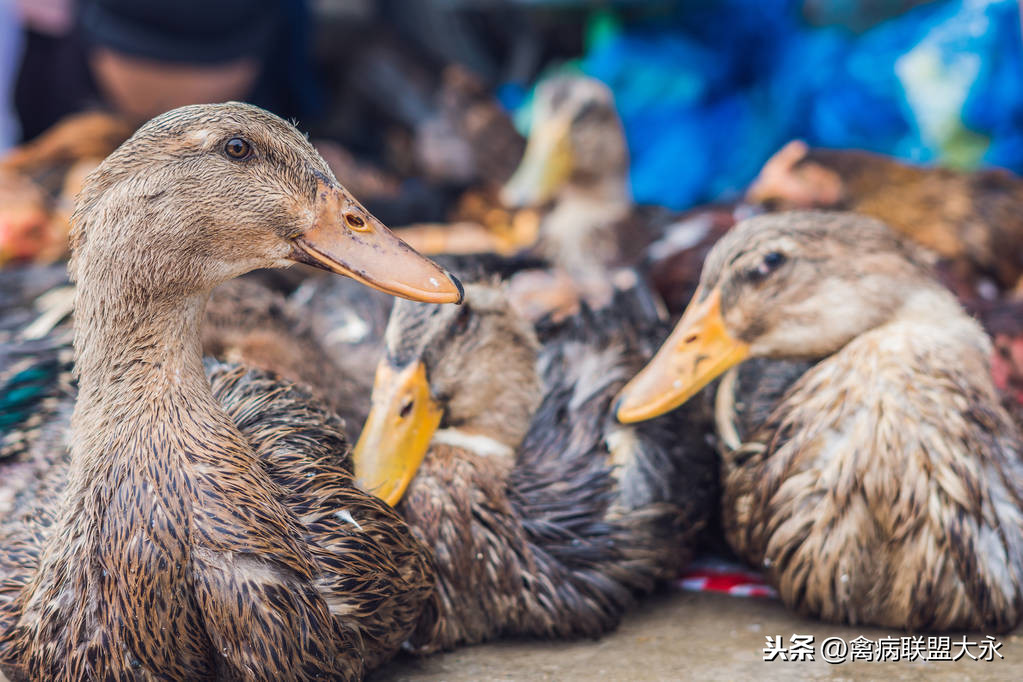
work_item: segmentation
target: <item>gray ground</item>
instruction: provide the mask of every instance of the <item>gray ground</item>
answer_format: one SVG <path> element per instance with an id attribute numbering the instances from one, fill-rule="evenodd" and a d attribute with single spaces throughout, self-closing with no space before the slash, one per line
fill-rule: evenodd
<path id="1" fill-rule="evenodd" d="M 674 680 L 678 679 L 771 681 L 797 679 L 854 680 L 892 679 L 901 680 L 1023 680 L 1023 628 L 998 638 L 1004 660 L 941 662 L 861 662 L 833 665 L 820 660 L 820 642 L 829 637 L 843 637 L 847 642 L 860 635 L 873 640 L 889 635 L 899 637 L 903 634 L 864 627 L 835 627 L 790 615 L 777 600 L 735 598 L 720 594 L 672 592 L 652 597 L 625 619 L 618 630 L 596 641 L 552 642 L 506 642 L 466 648 L 427 658 L 402 657 L 373 676 L 373 682 L 405 680 L 463 681 L 476 680 Z M 782 635 L 785 645 L 792 634 L 814 635 L 816 662 L 763 662 L 765 635 Z M 982 640 L 982 633 L 971 635 L 970 641 Z M 977 656 L 978 646 L 970 650 Z"/>

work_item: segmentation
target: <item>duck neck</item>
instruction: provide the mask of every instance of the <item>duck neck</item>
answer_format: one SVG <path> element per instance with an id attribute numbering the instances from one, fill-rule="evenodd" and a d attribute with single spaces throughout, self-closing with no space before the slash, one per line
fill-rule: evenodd
<path id="1" fill-rule="evenodd" d="M 87 280 L 78 283 L 75 313 L 75 363 L 80 387 L 72 420 L 70 495 L 105 486 L 118 487 L 123 481 L 110 480 L 109 472 L 132 472 L 161 457 L 174 457 L 167 434 L 175 434 L 177 442 L 200 441 L 222 431 L 227 418 L 212 396 L 202 363 L 200 328 L 207 296 L 206 292 L 178 296 L 152 295 L 130 285 L 116 288 L 94 286 Z"/>
<path id="2" fill-rule="evenodd" d="M 590 184 L 570 184 L 560 192 L 550 213 L 545 217 L 542 225 L 540 250 L 544 256 L 565 268 L 572 274 L 584 274 L 593 269 L 601 270 L 618 257 L 616 225 L 630 214 L 633 206 L 627 183 L 623 178 L 605 178 Z"/>
<path id="3" fill-rule="evenodd" d="M 567 221 L 572 218 L 578 221 L 598 219 L 602 222 L 613 222 L 621 219 L 631 211 L 633 204 L 627 177 L 607 176 L 586 183 L 574 182 L 569 183 L 559 192 L 550 216 Z"/>
<path id="4" fill-rule="evenodd" d="M 441 446 L 488 460 L 504 462 L 509 468 L 514 462 L 516 453 L 530 426 L 542 399 L 542 385 L 537 365 L 539 352 L 532 344 L 524 343 L 510 350 L 499 368 L 491 366 L 487 371 L 486 382 L 501 388 L 491 393 L 479 393 L 461 399 L 472 404 L 471 416 L 462 416 L 455 425 L 442 426 L 434 435 L 430 447 Z M 473 385 L 482 385 L 484 379 L 470 376 Z M 460 414 L 471 412 L 462 404 Z"/>
<path id="5" fill-rule="evenodd" d="M 79 392 L 76 413 L 86 413 L 99 407 L 122 418 L 138 409 L 138 392 L 155 397 L 181 392 L 209 392 L 202 364 L 200 327 L 207 296 L 203 293 L 168 301 L 149 296 L 137 291 L 105 292 L 97 293 L 79 284 L 75 308 L 75 362 L 79 383 Z"/>
<path id="6" fill-rule="evenodd" d="M 441 428 L 434 436 L 433 443 L 446 445 L 489 458 L 499 458 L 511 463 L 528 430 L 538 406 L 542 400 L 539 377 L 533 371 L 518 377 L 500 393 L 489 407 L 474 418 L 463 422 L 456 426 Z"/>
<path id="7" fill-rule="evenodd" d="M 952 293 L 943 286 L 935 282 L 930 286 L 915 287 L 913 292 L 905 300 L 892 318 L 892 323 L 899 325 L 908 325 L 912 328 L 934 330 L 926 337 L 945 344 L 952 344 L 975 351 L 979 351 L 985 360 L 992 349 L 990 339 L 978 323 L 965 312 Z"/>

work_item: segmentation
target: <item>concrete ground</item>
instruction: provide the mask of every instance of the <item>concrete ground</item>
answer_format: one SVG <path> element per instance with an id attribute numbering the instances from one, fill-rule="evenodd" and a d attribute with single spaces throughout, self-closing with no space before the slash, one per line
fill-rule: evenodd
<path id="1" fill-rule="evenodd" d="M 685 679 L 769 682 L 794 679 L 847 680 L 1023 680 L 1023 628 L 997 638 L 1004 660 L 974 661 L 964 657 L 957 662 L 863 662 L 830 664 L 821 659 L 821 642 L 830 637 L 840 637 L 848 642 L 861 635 L 873 641 L 886 636 L 900 637 L 902 633 L 863 627 L 836 627 L 790 615 L 777 600 L 737 598 L 720 594 L 673 592 L 651 597 L 623 621 L 619 629 L 596 641 L 550 642 L 509 641 L 466 648 L 426 658 L 401 657 L 373 675 L 373 682 L 412 680 L 455 682 L 485 680 L 672 680 Z M 781 635 L 786 646 L 791 635 L 814 635 L 815 662 L 764 661 L 765 635 Z M 970 635 L 970 641 L 977 642 L 985 633 Z M 979 647 L 969 649 L 978 656 Z M 953 655 L 961 648 L 952 646 Z"/>

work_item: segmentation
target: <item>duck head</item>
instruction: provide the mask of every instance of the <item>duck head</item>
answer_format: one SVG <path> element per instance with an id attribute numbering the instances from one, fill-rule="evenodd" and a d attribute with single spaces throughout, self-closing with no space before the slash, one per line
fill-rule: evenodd
<path id="1" fill-rule="evenodd" d="M 539 206 L 551 200 L 568 187 L 586 191 L 605 191 L 613 188 L 616 194 L 627 190 L 628 154 L 624 133 L 610 89 L 599 81 L 581 75 L 550 79 L 537 88 L 533 110 L 533 120 L 524 156 L 512 177 L 502 189 L 501 200 L 509 207 Z"/>
<path id="2" fill-rule="evenodd" d="M 739 223 L 715 245 L 704 264 L 698 289 L 676 327 L 647 366 L 622 389 L 616 408 L 619 420 L 628 423 L 654 418 L 681 405 L 711 381 L 747 358 L 821 358 L 836 352 L 855 337 L 892 319 L 918 291 L 941 289 L 930 273 L 929 259 L 924 252 L 900 240 L 886 225 L 873 219 L 848 213 L 794 212 L 759 216 Z"/>
<path id="3" fill-rule="evenodd" d="M 753 205 L 775 210 L 809 208 L 840 208 L 846 197 L 846 188 L 842 177 L 833 170 L 811 158 L 811 148 L 802 140 L 793 140 L 785 145 L 768 160 L 747 190 L 746 201 Z"/>
<path id="4" fill-rule="evenodd" d="M 185 106 L 150 120 L 116 150 L 86 179 L 73 216 L 71 273 L 80 282 L 120 282 L 148 300 L 170 295 L 207 292 L 218 284 L 256 268 L 283 267 L 298 262 L 342 274 L 393 295 L 433 303 L 460 302 L 462 295 L 458 281 L 403 243 L 371 215 L 339 184 L 326 164 L 298 129 L 268 112 L 244 103 Z"/>
<path id="5" fill-rule="evenodd" d="M 448 443 L 493 456 L 511 455 L 525 434 L 539 400 L 539 380 L 536 368 L 538 345 L 532 325 L 516 313 L 499 285 L 467 284 L 465 303 L 458 308 L 433 306 L 397 301 L 386 331 L 386 352 L 376 371 L 371 411 L 352 456 L 359 485 L 395 506 L 414 477 L 436 435 Z"/>

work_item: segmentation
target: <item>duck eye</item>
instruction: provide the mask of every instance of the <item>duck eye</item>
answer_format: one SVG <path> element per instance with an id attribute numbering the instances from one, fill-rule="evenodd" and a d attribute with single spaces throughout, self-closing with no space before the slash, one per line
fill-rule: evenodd
<path id="1" fill-rule="evenodd" d="M 242 160 L 248 157 L 251 152 L 251 146 L 249 142 L 239 137 L 234 137 L 227 142 L 224 149 L 226 154 L 231 158 L 237 160 Z"/>
<path id="2" fill-rule="evenodd" d="M 759 280 L 766 277 L 787 261 L 786 256 L 779 252 L 773 251 L 766 254 L 759 265 L 750 273 L 752 279 Z"/>

